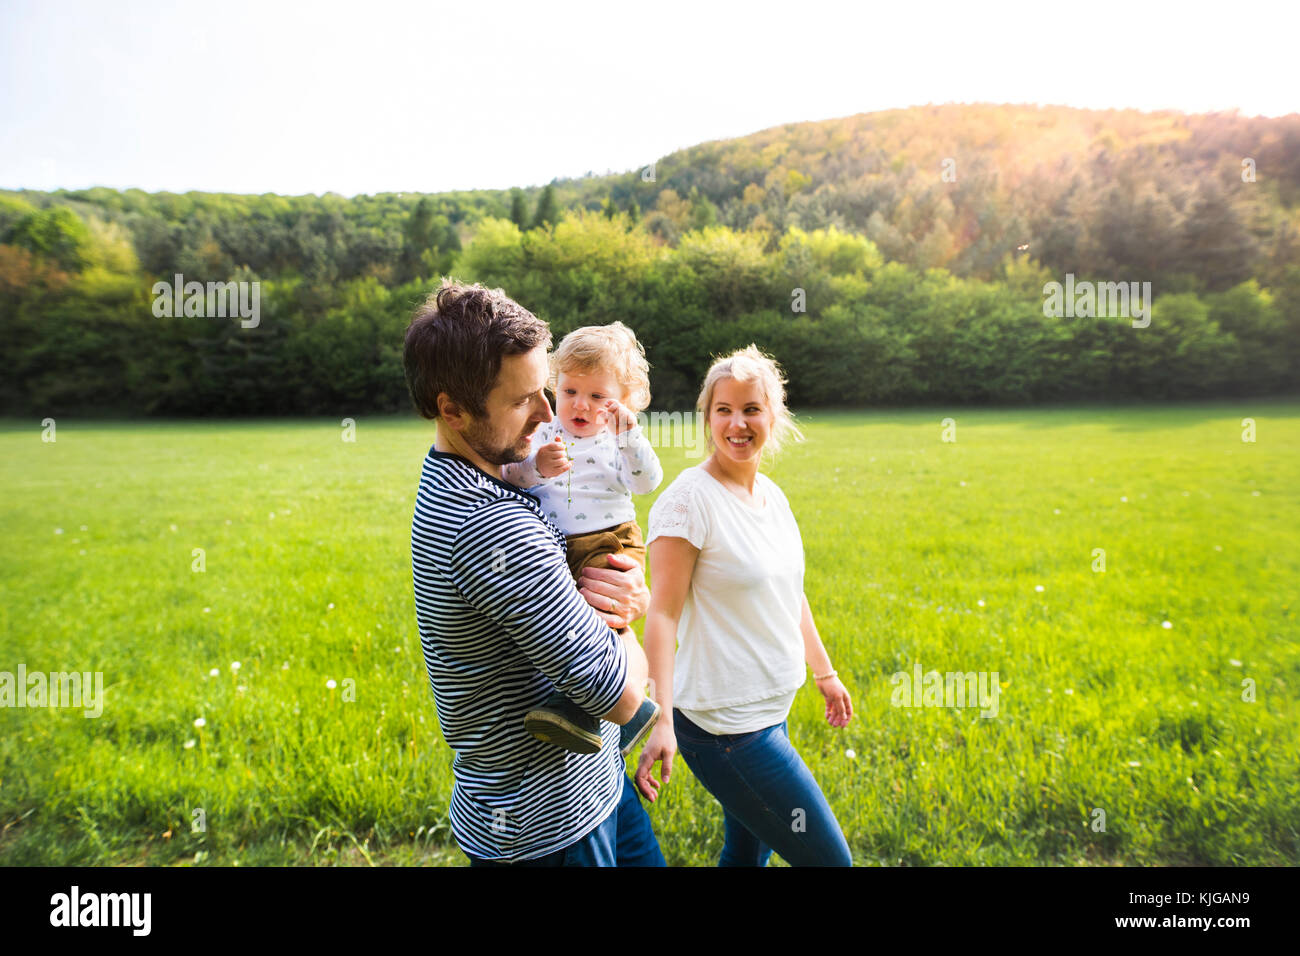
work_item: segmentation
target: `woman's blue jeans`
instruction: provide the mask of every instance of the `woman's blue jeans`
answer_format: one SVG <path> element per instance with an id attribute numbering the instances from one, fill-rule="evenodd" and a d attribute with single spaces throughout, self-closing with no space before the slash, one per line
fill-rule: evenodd
<path id="1" fill-rule="evenodd" d="M 852 866 L 851 853 L 837 821 L 815 779 L 789 741 L 786 722 L 749 733 L 733 735 L 712 735 L 692 722 L 676 708 L 673 717 L 678 750 L 697 779 L 723 805 L 725 838 L 718 866 L 765 866 L 773 850 L 793 866 Z"/>

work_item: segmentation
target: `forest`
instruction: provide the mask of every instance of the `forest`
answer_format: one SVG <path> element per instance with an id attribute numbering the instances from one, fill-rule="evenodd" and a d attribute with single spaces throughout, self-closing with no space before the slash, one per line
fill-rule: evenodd
<path id="1" fill-rule="evenodd" d="M 408 408 L 399 349 L 412 310 L 446 276 L 500 288 L 551 325 L 557 339 L 573 327 L 622 320 L 638 333 L 652 365 L 653 408 L 686 409 L 712 355 L 753 341 L 782 361 L 795 407 L 1207 397 L 1292 392 L 1300 369 L 1300 114 L 1277 118 L 1001 105 L 946 105 L 787 125 L 646 160 L 642 168 L 512 189 L 357 197 L 148 193 L 138 190 L 0 191 L 0 410 L 8 414 L 242 415 L 350 413 Z M 1045 315 L 1045 289 L 1067 278 L 1150 285 L 1155 301 L 1145 328 L 1116 315 Z M 179 275 L 187 281 L 258 284 L 259 322 L 156 313 L 152 288 Z"/>

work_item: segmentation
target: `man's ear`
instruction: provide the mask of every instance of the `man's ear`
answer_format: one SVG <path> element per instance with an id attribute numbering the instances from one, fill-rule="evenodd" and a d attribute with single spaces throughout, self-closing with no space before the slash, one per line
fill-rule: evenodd
<path id="1" fill-rule="evenodd" d="M 446 423 L 453 431 L 461 432 L 468 422 L 466 414 L 462 406 L 453 400 L 444 392 L 440 392 L 436 399 L 436 403 L 440 421 Z"/>

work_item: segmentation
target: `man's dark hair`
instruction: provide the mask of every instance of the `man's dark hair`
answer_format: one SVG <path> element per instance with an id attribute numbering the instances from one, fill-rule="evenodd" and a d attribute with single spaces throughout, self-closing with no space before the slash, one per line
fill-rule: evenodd
<path id="1" fill-rule="evenodd" d="M 406 331 L 403 357 L 406 379 L 416 410 L 427 419 L 438 418 L 437 395 L 445 393 L 474 417 L 486 415 L 486 397 L 494 386 L 504 356 L 522 354 L 540 346 L 549 349 L 552 339 L 547 325 L 504 294 L 503 290 L 447 281 L 418 308 Z"/>

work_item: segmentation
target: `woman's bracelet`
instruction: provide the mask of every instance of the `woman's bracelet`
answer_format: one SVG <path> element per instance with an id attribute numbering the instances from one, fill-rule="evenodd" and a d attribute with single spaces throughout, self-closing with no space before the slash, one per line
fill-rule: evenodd
<path id="1" fill-rule="evenodd" d="M 833 677 L 837 676 L 837 671 L 833 668 L 828 674 L 817 676 L 819 675 L 814 674 L 814 682 Z"/>

